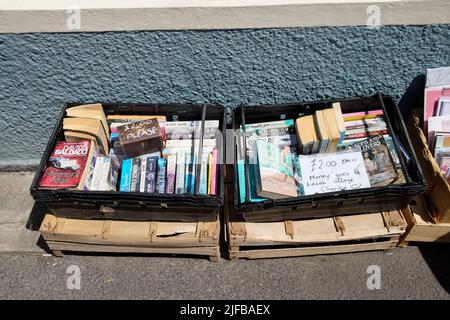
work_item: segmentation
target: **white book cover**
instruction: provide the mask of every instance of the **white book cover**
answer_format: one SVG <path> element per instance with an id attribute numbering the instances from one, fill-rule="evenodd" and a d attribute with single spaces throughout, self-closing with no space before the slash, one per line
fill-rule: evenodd
<path id="1" fill-rule="evenodd" d="M 145 192 L 145 183 L 146 175 L 147 161 L 148 155 L 144 155 L 139 158 L 141 159 L 140 166 L 140 180 L 139 191 L 141 192 Z"/>
<path id="2" fill-rule="evenodd" d="M 96 162 L 93 177 L 92 176 L 91 190 L 98 190 L 102 171 L 104 157 L 98 157 L 96 160 Z"/>

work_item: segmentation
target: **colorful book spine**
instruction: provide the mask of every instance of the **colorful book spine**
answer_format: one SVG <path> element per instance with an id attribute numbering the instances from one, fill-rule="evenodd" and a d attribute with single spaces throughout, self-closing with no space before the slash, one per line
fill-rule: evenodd
<path id="1" fill-rule="evenodd" d="M 211 180 L 211 185 L 210 194 L 217 194 L 217 171 L 218 164 L 217 166 L 218 158 L 218 150 L 216 149 L 214 149 L 212 154 L 211 155 L 211 177 L 210 182 Z M 245 180 L 245 175 L 244 177 L 244 182 Z M 245 193 L 244 196 L 245 198 Z"/>
<path id="2" fill-rule="evenodd" d="M 175 192 L 176 194 L 180 194 L 185 193 L 185 172 L 186 168 L 185 163 L 185 152 L 181 149 L 177 155 L 177 164 L 176 175 Z"/>
<path id="3" fill-rule="evenodd" d="M 208 155 L 202 155 L 200 163 L 200 168 L 199 187 L 199 191 L 198 189 L 199 194 L 207 194 L 207 175 L 208 159 Z"/>
<path id="4" fill-rule="evenodd" d="M 146 174 L 145 185 L 146 183 L 145 192 L 152 193 L 156 192 L 156 188 L 157 170 L 157 164 L 159 157 L 149 157 L 145 160 L 147 161 Z"/>
<path id="5" fill-rule="evenodd" d="M 140 162 L 138 157 L 134 157 L 132 161 L 132 169 L 130 187 L 130 191 L 133 192 L 137 192 L 141 189 L 139 189 L 140 179 L 139 170 L 140 172 Z"/>
<path id="6" fill-rule="evenodd" d="M 363 112 L 347 113 L 343 114 L 343 117 L 345 121 L 363 120 L 368 119 L 372 119 L 381 116 L 383 116 L 384 112 L 380 109 L 381 110 L 374 110 Z"/>
<path id="7" fill-rule="evenodd" d="M 167 176 L 166 189 L 166 193 L 173 194 L 175 190 L 176 168 L 177 170 L 177 156 L 175 155 L 169 155 L 167 159 Z"/>
<path id="8" fill-rule="evenodd" d="M 352 129 L 356 127 L 373 127 L 382 126 L 386 127 L 386 123 L 382 117 L 375 117 L 377 118 L 361 120 L 345 121 L 345 125 L 346 129 Z"/>
<path id="9" fill-rule="evenodd" d="M 166 174 L 167 166 L 167 160 L 163 158 L 159 158 L 158 160 L 157 179 L 157 193 L 165 193 Z"/>
<path id="10" fill-rule="evenodd" d="M 355 139 L 369 137 L 373 136 L 389 134 L 387 130 L 379 130 L 377 131 L 367 131 L 356 133 L 349 134 L 345 136 L 345 139 Z"/>
<path id="11" fill-rule="evenodd" d="M 103 157 L 103 162 L 101 170 L 100 180 L 99 185 L 97 190 L 102 191 L 109 191 L 110 187 L 109 184 L 110 180 L 109 176 L 111 172 L 111 158 L 109 157 Z"/>
<path id="12" fill-rule="evenodd" d="M 148 155 L 143 155 L 145 156 L 141 156 L 140 160 L 140 182 L 139 191 L 141 192 L 145 192 L 145 188 L 146 184 L 145 183 L 146 175 L 147 161 Z"/>
<path id="13" fill-rule="evenodd" d="M 90 190 L 98 190 L 100 182 L 102 169 L 104 157 L 98 157 L 96 160 L 95 168 L 94 171 Z"/>
<path id="14" fill-rule="evenodd" d="M 211 187 L 212 169 L 212 158 L 213 154 L 211 153 L 209 154 L 208 155 L 208 184 L 207 193 L 210 194 L 211 194 Z"/>
<path id="15" fill-rule="evenodd" d="M 121 178 L 119 191 L 125 192 L 129 192 L 130 190 L 131 173 L 132 165 L 132 158 L 128 159 L 124 159 L 122 163 Z"/>
<path id="16" fill-rule="evenodd" d="M 239 191 L 240 199 L 240 203 L 244 203 L 246 198 L 246 188 L 245 169 L 245 165 L 244 160 L 239 160 L 237 161 L 238 177 Z"/>
<path id="17" fill-rule="evenodd" d="M 253 131 L 257 129 L 271 129 L 285 127 L 289 127 L 294 126 L 294 120 L 290 119 L 286 120 L 283 120 L 267 122 L 262 123 L 248 124 L 245 125 L 245 130 L 249 132 Z"/>

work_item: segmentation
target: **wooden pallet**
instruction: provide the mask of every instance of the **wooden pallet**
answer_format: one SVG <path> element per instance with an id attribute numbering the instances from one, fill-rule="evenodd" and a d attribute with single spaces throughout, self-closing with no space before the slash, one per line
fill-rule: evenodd
<path id="1" fill-rule="evenodd" d="M 42 236 L 55 256 L 62 256 L 65 251 L 101 253 L 135 253 L 158 254 L 172 254 L 208 256 L 211 261 L 218 261 L 220 253 L 219 247 L 220 229 L 219 217 L 215 222 L 182 223 L 178 222 L 140 222 L 105 220 L 89 220 L 58 218 L 47 213 L 40 228 Z"/>
<path id="2" fill-rule="evenodd" d="M 401 237 L 400 246 L 407 246 L 411 242 L 450 242 L 450 223 L 437 223 L 433 217 L 429 212 L 425 199 L 422 197 L 417 197 L 415 201 L 417 203 L 403 210 L 403 214 L 408 224 L 405 234 Z"/>
<path id="3" fill-rule="evenodd" d="M 263 258 L 303 256 L 352 252 L 390 249 L 396 246 L 401 235 L 405 232 L 406 222 L 400 211 L 390 211 L 392 212 L 374 213 L 328 218 L 293 221 L 258 223 L 245 222 L 235 214 L 229 212 L 225 213 L 226 235 L 229 247 L 229 255 L 231 260 L 242 258 L 252 259 Z"/>

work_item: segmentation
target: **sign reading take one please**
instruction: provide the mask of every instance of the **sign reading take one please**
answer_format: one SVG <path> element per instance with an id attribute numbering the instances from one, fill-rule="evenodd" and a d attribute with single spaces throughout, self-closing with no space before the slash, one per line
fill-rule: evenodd
<path id="1" fill-rule="evenodd" d="M 362 152 L 347 152 L 327 154 L 319 154 L 303 156 L 299 156 L 299 163 L 301 171 L 304 190 L 305 195 L 310 195 L 318 193 L 334 192 L 338 191 L 356 189 L 366 188 L 370 187 L 369 178 L 364 163 Z"/>

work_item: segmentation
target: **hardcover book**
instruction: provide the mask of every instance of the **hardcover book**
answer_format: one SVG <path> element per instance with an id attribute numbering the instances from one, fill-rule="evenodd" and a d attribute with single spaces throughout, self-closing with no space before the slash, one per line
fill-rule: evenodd
<path id="1" fill-rule="evenodd" d="M 95 148 L 94 143 L 87 140 L 76 142 L 77 143 L 65 142 L 57 142 L 55 147 L 45 169 L 40 183 L 40 187 L 45 188 L 72 188 L 82 190 L 84 189 L 86 179 Z"/>
<path id="2" fill-rule="evenodd" d="M 369 178 L 371 186 L 384 186 L 392 183 L 399 178 L 398 176 L 387 145 L 383 137 L 384 136 L 374 136 L 355 143 L 349 146 L 349 150 L 355 151 L 360 150 L 362 153 L 364 162 Z"/>

